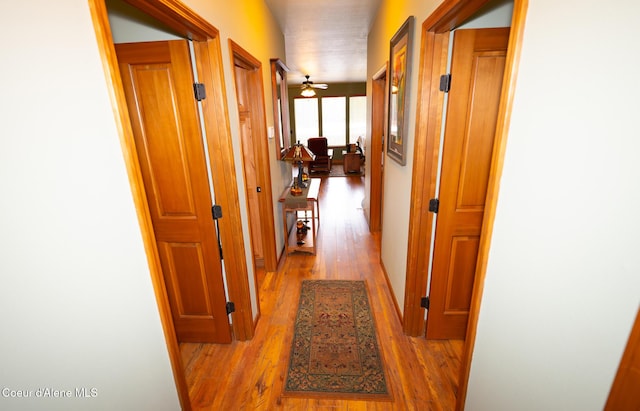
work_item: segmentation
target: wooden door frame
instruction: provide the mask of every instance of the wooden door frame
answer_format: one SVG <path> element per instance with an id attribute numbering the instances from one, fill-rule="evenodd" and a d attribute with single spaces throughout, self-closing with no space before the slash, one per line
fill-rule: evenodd
<path id="1" fill-rule="evenodd" d="M 637 354 L 640 349 L 640 309 L 638 309 L 629 337 L 626 344 L 616 374 L 609 392 L 609 396 L 605 405 L 604 411 L 616 411 L 622 405 L 623 399 L 627 398 L 628 390 L 631 387 L 629 383 L 631 378 L 632 368 L 637 366 Z"/>
<path id="2" fill-rule="evenodd" d="M 383 154 L 385 151 L 384 146 L 386 139 L 384 135 L 387 128 L 387 121 L 388 103 L 387 82 L 388 62 L 372 76 L 371 140 L 369 145 L 370 179 L 369 212 L 369 228 L 371 232 L 380 232 L 382 227 L 383 195 Z M 382 101 L 382 104 L 376 104 Z"/>
<path id="3" fill-rule="evenodd" d="M 236 233 L 242 223 L 240 211 L 231 134 L 227 110 L 225 86 L 222 69 L 221 48 L 218 30 L 197 14 L 177 0 L 125 0 L 131 5 L 194 41 L 195 56 L 199 80 L 206 85 L 208 98 L 203 101 L 203 108 L 209 155 L 217 160 L 212 163 L 213 184 L 216 188 L 216 201 L 223 207 L 224 217 L 219 220 L 220 235 L 225 254 L 225 265 L 227 274 L 228 298 L 235 302 L 236 310 L 233 319 L 233 331 L 236 339 L 245 340 L 253 338 L 254 330 L 243 236 Z M 147 258 L 153 287 L 179 399 L 182 410 L 191 410 L 188 388 L 161 268 L 150 214 L 138 159 L 130 120 L 111 32 L 105 0 L 88 0 L 90 11 L 113 110 L 127 172 Z"/>
<path id="4" fill-rule="evenodd" d="M 265 271 L 272 272 L 277 271 L 277 255 L 275 239 L 275 230 L 272 185 L 269 161 L 269 151 L 266 121 L 266 111 L 264 105 L 264 87 L 262 67 L 262 63 L 233 40 L 228 39 L 232 67 L 238 63 L 249 70 L 252 70 L 248 91 L 251 105 L 251 112 L 253 143 L 252 150 L 256 166 L 256 182 L 262 191 L 258 196 L 259 204 L 259 213 L 262 227 L 261 234 Z M 252 92 L 262 97 L 262 105 L 256 99 L 252 99 Z M 235 84 L 236 85 L 235 70 L 232 70 Z M 254 274 L 256 272 L 254 263 Z"/>
<path id="5" fill-rule="evenodd" d="M 445 0 L 422 24 L 417 112 L 414 152 L 414 159 L 426 153 L 426 161 L 414 162 L 411 189 L 412 206 L 410 211 L 409 234 L 403 327 L 405 333 L 412 336 L 424 335 L 424 312 L 420 306 L 421 298 L 426 295 L 429 255 L 423 251 L 431 247 L 433 214 L 428 211 L 429 200 L 435 196 L 439 144 L 445 95 L 439 91 L 439 77 L 446 71 L 449 32 L 459 26 L 486 4 L 489 0 Z M 483 224 L 468 324 L 460 370 L 456 406 L 456 410 L 464 410 L 469 376 L 488 257 L 507 140 L 527 10 L 529 0 L 515 0 L 496 130 Z"/>

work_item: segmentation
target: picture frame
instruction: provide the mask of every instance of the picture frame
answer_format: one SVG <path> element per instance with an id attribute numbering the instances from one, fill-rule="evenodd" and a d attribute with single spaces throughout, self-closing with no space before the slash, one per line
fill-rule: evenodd
<path id="1" fill-rule="evenodd" d="M 408 122 L 406 116 L 409 101 L 408 94 L 410 86 L 414 23 L 414 16 L 409 16 L 390 41 L 389 72 L 388 99 L 389 104 L 387 142 L 387 156 L 403 166 L 406 165 L 408 135 Z"/>
<path id="2" fill-rule="evenodd" d="M 289 69 L 280 59 L 270 59 L 271 69 L 272 102 L 274 117 L 274 130 L 276 158 L 281 160 L 291 146 L 290 120 L 288 99 L 287 76 Z"/>

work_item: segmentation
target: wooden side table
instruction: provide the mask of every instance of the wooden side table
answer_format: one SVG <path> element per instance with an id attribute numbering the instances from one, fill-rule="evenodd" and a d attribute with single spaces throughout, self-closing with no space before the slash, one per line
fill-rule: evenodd
<path id="1" fill-rule="evenodd" d="M 343 170 L 345 174 L 350 173 L 359 173 L 361 169 L 361 158 L 360 154 L 356 153 L 343 153 Z"/>
<path id="2" fill-rule="evenodd" d="M 288 187 L 280 196 L 279 201 L 282 205 L 283 222 L 285 243 L 285 251 L 287 254 L 298 251 L 303 252 L 307 252 L 315 255 L 317 250 L 317 233 L 320 225 L 319 198 L 319 191 L 321 179 L 317 178 L 313 178 L 309 180 L 308 188 L 303 190 L 303 194 L 299 196 L 291 196 Z M 309 220 L 309 230 L 304 238 L 304 244 L 298 244 L 297 240 L 295 222 L 290 231 L 288 227 L 288 216 L 293 212 L 296 221 L 300 219 Z M 300 216 L 301 211 L 304 213 L 304 217 Z"/>

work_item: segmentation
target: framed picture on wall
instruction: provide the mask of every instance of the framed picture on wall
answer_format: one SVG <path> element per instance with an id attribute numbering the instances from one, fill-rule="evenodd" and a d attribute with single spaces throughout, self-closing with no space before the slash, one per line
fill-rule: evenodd
<path id="1" fill-rule="evenodd" d="M 272 100 L 274 116 L 274 131 L 276 154 L 276 159 L 281 159 L 289 149 L 291 136 L 290 131 L 290 121 L 288 100 L 287 77 L 287 73 L 290 69 L 279 59 L 271 59 L 271 72 Z"/>
<path id="2" fill-rule="evenodd" d="M 390 44 L 390 55 L 389 60 L 390 64 L 389 99 L 387 155 L 403 166 L 406 164 L 406 156 L 408 132 L 408 122 L 406 118 L 411 64 L 414 23 L 414 17 L 410 16 L 392 38 Z"/>

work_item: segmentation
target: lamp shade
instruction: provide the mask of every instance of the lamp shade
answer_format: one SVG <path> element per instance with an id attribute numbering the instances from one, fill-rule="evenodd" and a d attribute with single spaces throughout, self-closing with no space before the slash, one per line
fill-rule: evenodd
<path id="1" fill-rule="evenodd" d="M 316 95 L 316 92 L 310 87 L 306 87 L 308 88 L 304 88 L 301 92 L 301 96 L 306 97 L 312 97 Z"/>
<path id="2" fill-rule="evenodd" d="M 316 155 L 312 152 L 305 146 L 298 142 L 291 147 L 285 154 L 282 158 L 282 160 L 294 162 L 304 162 L 311 161 L 315 160 Z"/>

